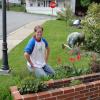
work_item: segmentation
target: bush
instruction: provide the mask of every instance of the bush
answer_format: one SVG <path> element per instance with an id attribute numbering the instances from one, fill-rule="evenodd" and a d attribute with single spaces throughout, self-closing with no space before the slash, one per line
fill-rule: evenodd
<path id="1" fill-rule="evenodd" d="M 91 69 L 91 71 L 96 73 L 99 72 L 100 72 L 100 58 L 98 58 L 96 59 L 91 61 L 90 65 Z"/>
<path id="2" fill-rule="evenodd" d="M 85 33 L 88 33 L 87 37 L 86 46 L 87 49 L 90 50 L 100 53 L 100 4 L 94 3 L 92 3 L 89 7 L 87 12 L 87 16 L 86 14 L 85 18 L 82 22 L 84 26 L 83 28 Z"/>
<path id="3" fill-rule="evenodd" d="M 80 2 L 83 7 L 87 7 L 91 2 L 91 0 L 80 0 Z"/>
<path id="4" fill-rule="evenodd" d="M 35 79 L 32 77 L 28 77 L 24 79 L 23 79 L 19 85 L 18 84 L 18 89 L 21 94 L 34 93 L 38 92 L 39 91 L 47 90 L 47 84 L 45 83 L 40 79 Z"/>

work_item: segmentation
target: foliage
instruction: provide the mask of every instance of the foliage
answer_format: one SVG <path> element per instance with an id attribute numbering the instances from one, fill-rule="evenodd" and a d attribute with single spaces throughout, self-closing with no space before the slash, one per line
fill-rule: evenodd
<path id="1" fill-rule="evenodd" d="M 96 52 L 100 53 L 100 4 L 99 4 L 94 3 L 90 5 L 88 9 L 87 14 L 85 17 L 85 18 L 82 22 L 84 26 L 83 28 L 85 33 L 87 34 L 87 33 L 90 35 L 87 35 L 87 39 L 86 46 L 87 49 L 92 50 Z"/>
<path id="2" fill-rule="evenodd" d="M 72 8 L 68 7 L 64 9 L 61 9 L 61 11 L 57 12 L 57 19 L 62 20 L 68 21 L 69 20 L 73 18 L 73 14 L 71 9 Z"/>
<path id="3" fill-rule="evenodd" d="M 92 54 L 92 59 L 90 63 L 90 67 L 92 72 L 100 72 L 100 57 L 97 57 L 96 54 Z"/>
<path id="4" fill-rule="evenodd" d="M 53 78 L 54 79 L 59 79 L 71 77 L 74 76 L 72 77 L 76 76 L 79 76 L 85 74 L 89 74 L 91 72 L 90 67 L 87 67 L 83 69 L 83 67 L 80 67 L 78 68 L 75 66 L 61 65 L 55 68 L 55 72 L 56 72 Z"/>
<path id="5" fill-rule="evenodd" d="M 80 0 L 81 5 L 84 7 L 90 6 L 89 5 L 91 2 L 91 0 Z"/>
<path id="6" fill-rule="evenodd" d="M 21 94 L 34 93 L 35 93 L 39 91 L 47 90 L 47 84 L 42 81 L 40 80 L 42 79 L 35 79 L 32 77 L 28 77 L 24 79 L 23 79 L 18 87 L 18 89 Z"/>
<path id="7" fill-rule="evenodd" d="M 8 4 L 7 6 L 7 10 L 9 10 L 19 12 L 25 12 L 26 8 L 25 9 L 25 5 L 15 4 Z"/>
<path id="8" fill-rule="evenodd" d="M 66 38 L 68 34 L 74 31 L 81 31 L 81 29 L 77 29 L 73 27 L 71 27 L 68 25 L 67 25 L 65 21 L 57 20 L 51 20 L 47 21 L 47 22 L 43 24 L 44 32 L 43 36 L 45 37 L 48 42 L 51 49 L 51 50 L 48 63 L 52 66 L 56 66 L 57 64 L 57 58 L 59 55 L 62 59 L 62 65 L 63 65 L 67 62 L 69 66 L 70 63 L 66 60 L 68 60 L 69 56 L 67 52 L 68 52 L 67 48 L 65 52 L 61 47 L 61 44 L 64 42 L 66 42 Z M 9 64 L 11 71 L 10 75 L 4 76 L 0 76 L 0 100 L 11 100 L 9 89 L 10 86 L 13 86 L 17 84 L 24 78 L 29 76 L 30 78 L 31 74 L 28 71 L 26 66 L 26 62 L 23 55 L 23 51 L 25 46 L 33 34 L 32 34 L 28 37 L 24 40 L 24 41 L 19 44 L 12 50 L 10 52 L 8 56 L 9 57 L 8 61 L 9 59 Z M 83 69 L 88 66 L 89 58 L 90 60 L 89 56 L 85 56 L 87 57 L 82 58 L 82 62 L 78 62 L 74 65 L 78 67 L 78 69 L 81 65 L 85 65 L 83 67 Z M 0 64 L 1 66 L 1 62 L 0 60 Z M 53 41 L 56 40 L 55 42 Z"/>
<path id="9" fill-rule="evenodd" d="M 80 80 L 71 80 L 71 83 L 68 85 L 72 86 L 82 84 L 82 81 Z"/>

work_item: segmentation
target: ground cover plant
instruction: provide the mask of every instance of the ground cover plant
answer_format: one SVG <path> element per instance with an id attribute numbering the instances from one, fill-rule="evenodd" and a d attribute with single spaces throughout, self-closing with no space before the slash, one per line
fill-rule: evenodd
<path id="1" fill-rule="evenodd" d="M 65 21 L 57 20 L 51 20 L 49 21 L 48 21 L 43 25 L 44 29 L 44 36 L 47 40 L 51 49 L 51 51 L 48 63 L 52 66 L 57 68 L 58 65 L 74 65 L 69 61 L 70 56 L 69 51 L 67 48 L 66 50 L 62 49 L 62 43 L 66 42 L 67 35 L 72 32 L 75 31 L 81 31 L 81 29 L 76 29 L 75 27 L 71 27 L 67 25 Z M 26 67 L 26 62 L 23 56 L 23 50 L 29 39 L 32 35 L 30 36 L 21 43 L 14 48 L 9 54 L 9 65 L 11 69 L 11 71 L 10 75 L 6 76 L 0 76 L 0 100 L 10 100 L 12 99 L 10 94 L 9 91 L 9 87 L 12 86 L 17 85 L 20 81 L 21 80 L 25 78 L 26 77 L 31 76 L 35 77 L 29 73 Z M 81 66 L 82 68 L 90 66 L 88 64 L 90 60 L 90 57 L 88 55 L 81 57 L 82 61 L 76 62 L 73 64 L 78 67 L 77 68 Z M 59 57 L 61 59 L 60 64 L 58 62 Z M 0 64 L 1 66 L 1 62 L 0 60 Z"/>

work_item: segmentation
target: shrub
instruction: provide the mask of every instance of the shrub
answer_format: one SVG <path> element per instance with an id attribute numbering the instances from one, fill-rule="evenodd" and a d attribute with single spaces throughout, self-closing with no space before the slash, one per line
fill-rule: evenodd
<path id="1" fill-rule="evenodd" d="M 100 72 L 100 57 L 97 57 L 95 53 L 94 55 L 93 53 L 91 63 L 90 62 L 90 67 L 92 72 Z"/>
<path id="2" fill-rule="evenodd" d="M 40 79 L 35 79 L 32 77 L 28 77 L 24 79 L 23 79 L 19 85 L 18 84 L 18 89 L 21 94 L 31 93 L 35 93 L 39 91 L 42 91 L 47 89 L 47 84 L 45 83 Z"/>
<path id="3" fill-rule="evenodd" d="M 91 0 L 80 0 L 80 2 L 83 7 L 87 7 L 91 2 Z"/>
<path id="4" fill-rule="evenodd" d="M 96 52 L 100 53 L 100 4 L 94 3 L 92 3 L 89 7 L 87 13 L 87 15 L 86 15 L 84 20 L 82 22 L 84 26 L 83 28 L 85 33 L 89 34 L 87 36 L 86 44 L 86 48 L 89 50 L 92 50 Z"/>

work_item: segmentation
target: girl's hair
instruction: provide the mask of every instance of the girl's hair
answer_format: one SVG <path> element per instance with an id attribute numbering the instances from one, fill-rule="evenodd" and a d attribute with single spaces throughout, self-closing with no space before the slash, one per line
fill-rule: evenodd
<path id="1" fill-rule="evenodd" d="M 35 33 L 38 29 L 42 29 L 43 32 L 43 27 L 39 25 L 37 25 L 38 26 L 35 26 L 34 31 Z"/>

